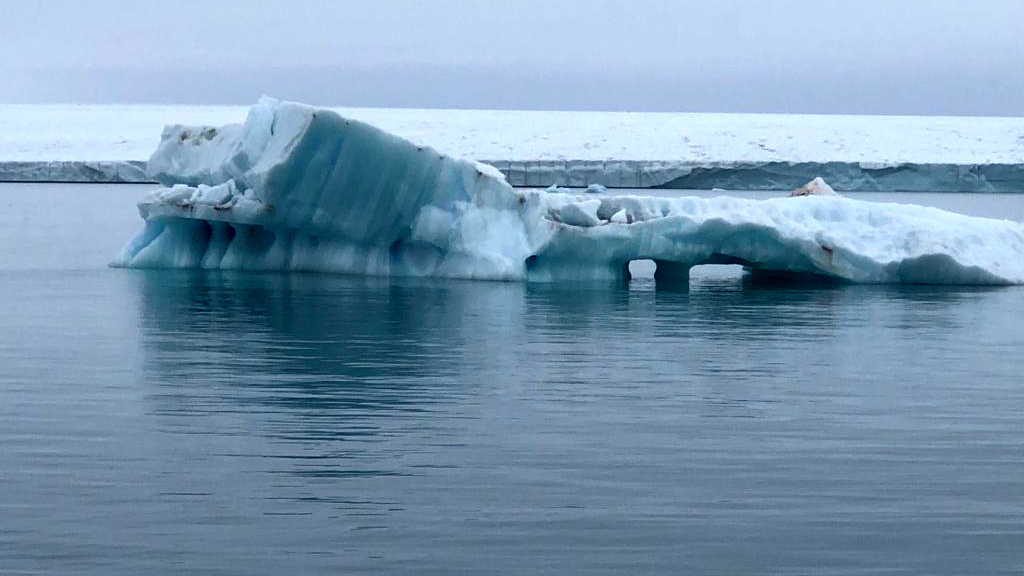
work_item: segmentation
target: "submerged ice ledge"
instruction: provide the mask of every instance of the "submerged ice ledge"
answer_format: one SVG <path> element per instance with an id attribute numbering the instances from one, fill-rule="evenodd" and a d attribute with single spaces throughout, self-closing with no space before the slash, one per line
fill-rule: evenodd
<path id="1" fill-rule="evenodd" d="M 873 203 L 837 197 L 815 196 L 758 201 L 724 197 L 710 199 L 583 196 L 512 188 L 501 173 L 489 165 L 453 158 L 326 110 L 263 98 L 249 113 L 245 123 L 221 128 L 169 126 L 149 163 L 147 173 L 167 187 L 151 193 L 138 205 L 146 228 L 121 251 L 114 265 L 132 267 L 318 271 L 374 275 L 395 275 L 542 281 L 626 278 L 631 260 L 650 259 L 657 264 L 656 278 L 686 278 L 692 265 L 731 263 L 774 273 L 824 276 L 851 282 L 876 283 L 1004 284 L 1024 283 L 1024 226 L 1015 222 L 969 217 L 920 206 Z"/>

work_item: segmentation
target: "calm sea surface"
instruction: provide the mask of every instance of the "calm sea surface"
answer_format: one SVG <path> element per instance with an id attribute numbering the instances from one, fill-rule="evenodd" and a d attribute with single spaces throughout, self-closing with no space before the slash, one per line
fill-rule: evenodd
<path id="1" fill-rule="evenodd" d="M 635 279 L 628 288 L 352 278 L 340 276 L 113 270 L 105 263 L 140 226 L 133 203 L 147 187 L 3 184 L 0 198 L 0 574 L 953 574 L 1021 574 L 1024 562 L 1024 288 L 790 287 L 754 284 L 731 269 L 700 270 L 689 286 L 658 288 L 651 279 Z M 866 198 L 911 200 L 983 215 L 1024 219 L 1024 196 L 862 195 Z"/>

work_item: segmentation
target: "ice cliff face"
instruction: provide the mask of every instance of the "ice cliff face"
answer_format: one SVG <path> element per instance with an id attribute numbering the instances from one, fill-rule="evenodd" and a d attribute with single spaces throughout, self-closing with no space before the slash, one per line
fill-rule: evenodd
<path id="1" fill-rule="evenodd" d="M 138 205 L 146 227 L 116 258 L 116 266 L 264 270 L 301 270 L 376 275 L 403 275 L 538 281 L 625 278 L 630 260 L 650 259 L 658 263 L 656 278 L 686 278 L 691 266 L 708 263 L 732 263 L 783 274 L 813 274 L 854 282 L 885 283 L 1004 284 L 1024 282 L 1024 227 L 1020 223 L 968 217 L 919 206 L 870 203 L 826 195 L 765 200 L 583 196 L 513 189 L 496 169 L 483 164 L 452 158 L 427 147 L 418 146 L 366 124 L 301 105 L 262 99 L 250 112 L 245 123 L 221 128 L 169 126 L 148 165 L 149 174 L 167 187 L 151 193 Z"/>

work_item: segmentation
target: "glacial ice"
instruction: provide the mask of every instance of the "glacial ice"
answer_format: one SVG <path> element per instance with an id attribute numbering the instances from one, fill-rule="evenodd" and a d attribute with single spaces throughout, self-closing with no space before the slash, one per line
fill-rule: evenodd
<path id="1" fill-rule="evenodd" d="M 657 278 L 687 278 L 690 267 L 702 264 L 740 264 L 752 269 L 787 275 L 813 275 L 860 283 L 1024 284 L 1024 225 L 1016 222 L 970 217 L 921 206 L 876 203 L 822 195 L 756 201 L 726 197 L 708 199 L 589 195 L 513 189 L 498 170 L 485 164 L 454 158 L 329 111 L 263 98 L 250 111 L 244 124 L 219 128 L 168 126 L 148 166 L 148 173 L 166 186 L 147 195 L 138 206 L 146 227 L 122 249 L 113 265 L 132 267 L 315 271 L 373 275 L 395 275 L 537 281 L 627 279 L 630 260 L 654 260 Z"/>

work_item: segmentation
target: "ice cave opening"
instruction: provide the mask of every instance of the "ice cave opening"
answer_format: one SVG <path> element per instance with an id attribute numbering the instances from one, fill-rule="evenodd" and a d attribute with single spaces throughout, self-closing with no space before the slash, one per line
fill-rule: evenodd
<path id="1" fill-rule="evenodd" d="M 627 262 L 628 279 L 634 281 L 652 281 L 666 283 L 672 283 L 687 282 L 692 279 L 711 279 L 718 280 L 742 277 L 744 273 L 744 267 L 739 264 L 701 264 L 690 267 L 668 261 L 656 261 L 652 259 L 637 259 Z"/>
<path id="2" fill-rule="evenodd" d="M 654 279 L 657 266 L 653 260 L 649 259 L 640 259 L 627 262 L 628 278 L 634 280 L 647 280 Z"/>

